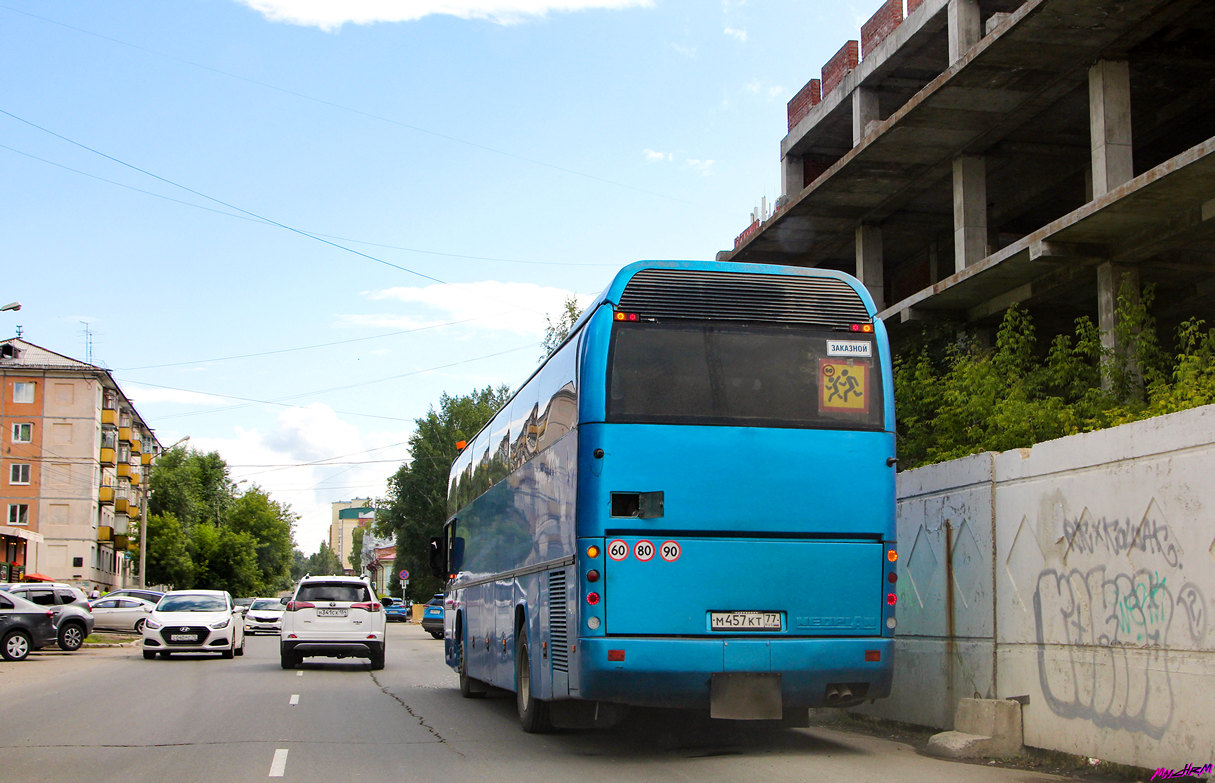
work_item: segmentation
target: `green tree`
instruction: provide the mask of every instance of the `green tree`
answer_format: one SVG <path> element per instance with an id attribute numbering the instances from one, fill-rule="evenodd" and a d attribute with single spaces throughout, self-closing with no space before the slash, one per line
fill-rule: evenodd
<path id="1" fill-rule="evenodd" d="M 541 358 L 546 358 L 561 345 L 581 315 L 582 310 L 578 305 L 575 297 L 570 296 L 563 303 L 562 308 L 555 321 L 552 317 L 546 314 L 546 324 L 543 344 L 544 352 Z"/>
<path id="2" fill-rule="evenodd" d="M 362 553 L 364 537 L 366 530 L 363 526 L 357 526 L 353 529 L 351 539 L 352 539 L 351 548 L 348 559 L 352 568 L 356 574 L 361 574 L 363 569 Z"/>
<path id="3" fill-rule="evenodd" d="M 182 526 L 173 513 L 150 515 L 147 524 L 148 541 L 147 546 L 147 584 L 165 585 L 171 588 L 185 587 L 194 583 L 194 566 L 189 551 L 189 539 Z"/>
<path id="4" fill-rule="evenodd" d="M 437 411 L 432 407 L 426 416 L 415 421 L 415 433 L 409 439 L 411 459 L 389 479 L 387 499 L 377 502 L 376 533 L 396 540 L 396 557 L 389 589 L 392 594 L 400 594 L 399 574 L 402 569 L 410 571 L 409 596 L 422 601 L 442 589 L 443 583 L 430 574 L 428 562 L 429 539 L 440 534 L 448 513 L 446 501 L 448 474 L 451 464 L 458 455 L 457 442 L 470 440 L 509 399 L 511 393 L 506 386 L 488 387 L 457 398 L 443 394 Z"/>
<path id="5" fill-rule="evenodd" d="M 298 576 L 302 577 L 304 573 L 314 575 L 334 575 L 344 573 L 340 557 L 332 549 L 326 541 L 322 540 L 317 552 L 307 558 L 304 563 L 304 571 Z"/>
<path id="6" fill-rule="evenodd" d="M 273 500 L 260 488 L 255 487 L 246 491 L 232 502 L 226 516 L 225 527 L 237 533 L 248 534 L 253 542 L 258 580 L 264 587 L 266 592 L 276 592 L 290 587 L 290 568 L 293 549 L 292 526 L 298 518 L 288 507 Z"/>

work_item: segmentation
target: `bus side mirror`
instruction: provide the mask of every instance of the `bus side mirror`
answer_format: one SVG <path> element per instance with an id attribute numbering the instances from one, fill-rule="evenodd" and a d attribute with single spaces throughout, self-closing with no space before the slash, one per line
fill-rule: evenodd
<path id="1" fill-rule="evenodd" d="M 430 538 L 429 547 L 429 565 L 432 575 L 446 582 L 448 576 L 446 565 L 446 554 L 442 537 Z"/>

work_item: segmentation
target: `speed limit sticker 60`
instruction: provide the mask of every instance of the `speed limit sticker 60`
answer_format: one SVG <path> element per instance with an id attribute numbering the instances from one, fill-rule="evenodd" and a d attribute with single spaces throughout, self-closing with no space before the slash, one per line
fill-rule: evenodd
<path id="1" fill-rule="evenodd" d="M 638 561 L 643 562 L 647 562 L 651 560 L 655 553 L 655 548 L 652 542 L 646 540 L 642 540 L 635 543 L 634 548 L 634 554 Z"/>
<path id="2" fill-rule="evenodd" d="M 614 561 L 622 561 L 628 558 L 630 547 L 625 541 L 617 539 L 610 542 L 607 547 L 607 552 L 610 559 Z"/>
<path id="3" fill-rule="evenodd" d="M 659 553 L 663 560 L 669 562 L 674 562 L 678 560 L 681 554 L 681 547 L 676 541 L 667 541 L 662 543 L 659 549 Z"/>

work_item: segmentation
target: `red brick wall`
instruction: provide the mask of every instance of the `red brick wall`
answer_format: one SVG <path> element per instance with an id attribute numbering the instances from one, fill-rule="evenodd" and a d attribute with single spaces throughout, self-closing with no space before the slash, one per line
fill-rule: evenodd
<path id="1" fill-rule="evenodd" d="M 876 46 L 898 27 L 903 18 L 903 0 L 887 0 L 881 7 L 861 28 L 861 58 L 868 56 Z"/>
<path id="2" fill-rule="evenodd" d="M 923 0 L 907 0 L 907 14 L 908 16 L 918 7 L 925 1 Z"/>
<path id="3" fill-rule="evenodd" d="M 792 130 L 809 112 L 811 107 L 821 102 L 821 82 L 817 79 L 811 79 L 794 97 L 788 104 L 788 129 Z"/>
<path id="4" fill-rule="evenodd" d="M 842 81 L 847 74 L 857 66 L 859 61 L 858 52 L 858 41 L 850 40 L 822 67 L 822 96 L 826 96 Z"/>

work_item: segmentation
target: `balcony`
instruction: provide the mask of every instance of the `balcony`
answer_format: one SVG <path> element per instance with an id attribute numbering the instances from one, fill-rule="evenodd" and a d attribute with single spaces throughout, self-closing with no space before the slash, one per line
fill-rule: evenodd
<path id="1" fill-rule="evenodd" d="M 152 453 L 141 453 L 141 463 L 143 466 L 147 466 L 151 465 L 152 461 Z"/>
<path id="2" fill-rule="evenodd" d="M 114 501 L 114 487 L 102 485 L 98 491 L 98 497 L 101 504 L 112 504 Z"/>
<path id="3" fill-rule="evenodd" d="M 123 427 L 119 427 L 118 432 L 118 437 L 120 442 L 130 443 L 132 439 L 132 428 L 128 425 Z"/>
<path id="4" fill-rule="evenodd" d="M 130 519 L 139 519 L 141 516 L 141 510 L 139 506 L 133 503 L 128 506 L 128 515 Z"/>
<path id="5" fill-rule="evenodd" d="M 102 409 L 101 414 L 101 423 L 104 425 L 117 425 L 118 421 L 118 414 L 116 410 L 112 409 Z"/>
<path id="6" fill-rule="evenodd" d="M 99 461 L 103 464 L 113 465 L 116 461 L 116 451 L 114 448 L 106 447 L 102 447 L 100 450 Z"/>
<path id="7" fill-rule="evenodd" d="M 132 474 L 132 466 L 129 464 L 124 462 L 117 465 L 116 471 L 119 478 L 130 478 Z"/>
<path id="8" fill-rule="evenodd" d="M 121 496 L 114 499 L 114 509 L 115 513 L 128 514 L 129 502 L 127 498 Z"/>
<path id="9" fill-rule="evenodd" d="M 142 443 L 140 439 L 136 436 L 131 443 L 131 449 L 132 455 L 138 455 L 142 453 Z"/>
<path id="10" fill-rule="evenodd" d="M 113 528 L 110 526 L 103 526 L 105 525 L 97 527 L 97 542 L 108 542 L 113 540 Z"/>
<path id="11" fill-rule="evenodd" d="M 122 534 L 115 534 L 113 538 L 113 547 L 115 551 L 126 551 L 130 549 L 130 540 L 129 536 Z"/>

